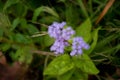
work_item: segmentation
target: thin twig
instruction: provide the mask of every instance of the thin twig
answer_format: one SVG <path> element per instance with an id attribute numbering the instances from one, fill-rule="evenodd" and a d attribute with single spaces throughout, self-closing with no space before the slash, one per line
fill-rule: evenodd
<path id="1" fill-rule="evenodd" d="M 55 56 L 55 54 L 50 52 L 42 51 L 41 51 L 35 50 L 37 51 L 31 51 L 34 53 L 41 55 L 48 55 Z"/>
<path id="2" fill-rule="evenodd" d="M 48 62 L 49 56 L 50 55 L 47 55 L 44 62 L 44 70 L 45 70 Z"/>
<path id="3" fill-rule="evenodd" d="M 95 25 L 97 25 L 101 20 L 107 12 L 114 2 L 116 0 L 109 0 L 105 7 L 96 21 Z"/>
<path id="4" fill-rule="evenodd" d="M 97 60 L 93 60 L 91 61 L 97 62 L 101 62 L 106 60 L 108 59 L 99 59 Z"/>
<path id="5" fill-rule="evenodd" d="M 36 37 L 43 36 L 49 34 L 46 32 L 40 32 L 42 33 L 38 33 L 31 36 L 32 37 Z"/>

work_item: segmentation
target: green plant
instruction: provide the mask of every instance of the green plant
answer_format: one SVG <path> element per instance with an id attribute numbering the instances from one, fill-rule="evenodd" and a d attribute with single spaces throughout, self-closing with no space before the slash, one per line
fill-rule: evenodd
<path id="1" fill-rule="evenodd" d="M 0 2 L 0 50 L 6 57 L 10 63 L 17 61 L 24 63 L 28 65 L 35 63 L 31 61 L 37 57 L 33 57 L 34 54 L 38 54 L 37 55 L 41 61 L 36 63 L 41 63 L 40 68 L 40 70 L 44 68 L 44 75 L 39 75 L 44 77 L 44 80 L 58 79 L 63 80 L 73 80 L 71 79 L 80 80 L 88 80 L 88 75 L 91 74 L 95 75 L 99 78 L 103 78 L 102 77 L 98 75 L 99 70 L 95 67 L 101 64 L 108 64 L 119 67 L 120 63 L 119 62 L 120 38 L 119 40 L 120 34 L 120 27 L 119 29 L 120 23 L 119 17 L 120 15 L 119 6 L 120 2 L 116 0 L 109 0 L 111 1 L 105 0 L 56 0 L 58 1 L 52 0 L 46 0 L 42 1 L 36 0 L 3 0 L 1 1 Z M 57 57 L 51 52 L 50 51 L 49 47 L 54 43 L 54 39 L 50 37 L 49 36 L 47 32 L 48 28 L 48 26 L 54 22 L 55 21 L 60 22 L 64 21 L 75 30 L 76 34 L 75 36 L 81 36 L 86 42 L 90 44 L 90 48 L 89 50 L 85 50 L 83 55 L 76 57 L 77 56 L 72 57 L 68 55 L 70 53 L 66 53 Z M 100 72 L 102 71 L 99 68 Z"/>

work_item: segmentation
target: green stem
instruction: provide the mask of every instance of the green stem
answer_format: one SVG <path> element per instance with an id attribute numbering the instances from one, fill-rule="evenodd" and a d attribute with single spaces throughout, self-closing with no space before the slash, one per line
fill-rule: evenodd
<path id="1" fill-rule="evenodd" d="M 44 71 L 45 69 L 46 68 L 49 57 L 49 55 L 47 55 L 45 59 L 44 66 Z"/>

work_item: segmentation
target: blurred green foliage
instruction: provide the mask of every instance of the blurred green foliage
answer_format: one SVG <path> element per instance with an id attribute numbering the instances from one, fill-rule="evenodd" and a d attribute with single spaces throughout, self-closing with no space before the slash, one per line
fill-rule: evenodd
<path id="1" fill-rule="evenodd" d="M 120 54 L 119 55 L 120 49 L 120 18 L 119 20 L 120 15 L 119 4 L 120 6 L 120 1 L 116 0 L 106 14 L 99 23 L 100 24 L 95 25 L 97 19 L 104 8 L 105 7 L 108 0 L 0 0 L 0 49 L 6 57 L 6 59 L 8 55 L 12 60 L 12 62 L 17 61 L 28 64 L 32 64 L 33 54 L 37 51 L 49 51 L 49 47 L 52 45 L 54 40 L 48 36 L 47 31 L 47 27 L 55 21 L 61 22 L 62 21 L 66 21 L 68 26 L 72 26 L 75 31 L 76 29 L 76 36 L 82 36 L 85 40 L 86 42 L 90 43 L 91 47 L 89 51 L 84 51 L 84 55 L 80 57 L 84 60 L 75 60 L 78 58 L 72 58 L 66 54 L 58 57 L 49 56 L 49 59 L 47 63 L 51 62 L 50 63 L 47 68 L 43 65 L 39 65 L 43 68 L 45 67 L 45 71 L 43 76 L 44 76 L 45 80 L 50 80 L 55 77 L 56 77 L 57 80 L 88 80 L 88 74 L 95 74 L 95 75 L 99 72 L 95 66 L 95 65 L 104 64 L 108 63 L 115 66 L 120 67 L 120 58 L 119 60 Z M 44 56 L 40 53 L 40 59 L 43 60 Z M 46 65 L 46 61 L 40 61 L 43 62 L 42 64 Z M 89 61 L 84 61 L 86 59 Z M 51 76 L 46 76 L 46 75 L 50 75 Z M 47 57 L 44 59 L 46 60 Z"/>

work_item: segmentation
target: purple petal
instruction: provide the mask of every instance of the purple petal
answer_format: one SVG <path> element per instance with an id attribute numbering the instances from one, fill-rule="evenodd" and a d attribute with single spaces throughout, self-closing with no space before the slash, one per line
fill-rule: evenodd
<path id="1" fill-rule="evenodd" d="M 82 49 L 79 49 L 78 51 L 78 55 L 79 53 L 80 55 L 83 53 Z"/>

